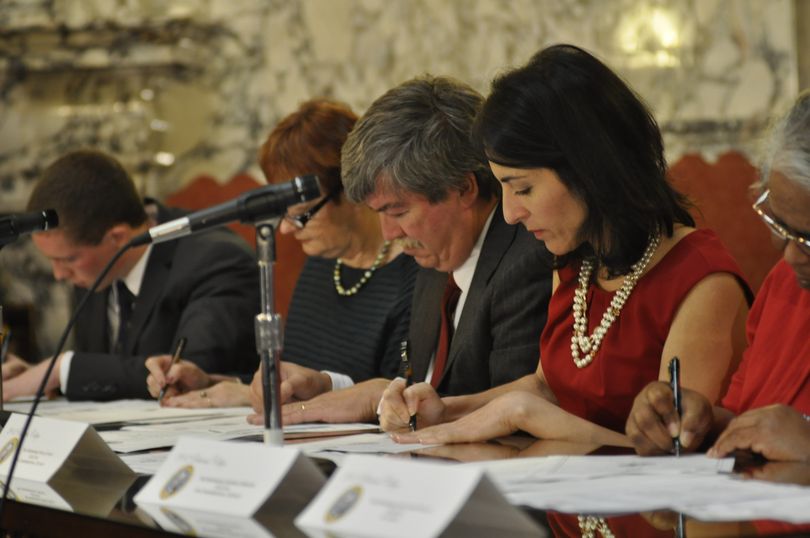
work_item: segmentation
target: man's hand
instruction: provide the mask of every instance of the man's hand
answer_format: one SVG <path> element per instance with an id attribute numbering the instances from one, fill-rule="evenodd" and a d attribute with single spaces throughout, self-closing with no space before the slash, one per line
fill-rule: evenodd
<path id="1" fill-rule="evenodd" d="M 637 452 L 642 455 L 666 454 L 671 452 L 673 445 L 673 438 L 679 438 L 684 451 L 693 451 L 698 448 L 713 426 L 713 407 L 703 395 L 688 389 L 682 389 L 681 416 L 676 412 L 673 395 L 669 385 L 659 380 L 647 385 L 636 397 L 626 424 L 626 433 L 632 442 Z"/>
<path id="2" fill-rule="evenodd" d="M 33 396 L 36 392 L 48 367 L 50 359 L 33 366 L 30 365 L 11 379 L 4 380 L 3 393 L 4 401 L 8 401 L 18 397 L 29 396 Z M 52 397 L 56 395 L 59 389 L 59 376 L 61 361 L 61 355 L 57 360 L 45 386 L 44 393 L 46 397 Z"/>
<path id="3" fill-rule="evenodd" d="M 212 385 L 213 381 L 209 375 L 192 362 L 181 360 L 169 368 L 172 359 L 172 355 L 160 355 L 147 358 L 145 365 L 150 372 L 146 381 L 150 395 L 157 398 L 164 387 L 166 388 L 164 399 L 192 391 L 206 388 Z"/>
<path id="4" fill-rule="evenodd" d="M 19 375 L 33 366 L 19 357 L 12 353 L 9 353 L 5 361 L 2 366 L 2 372 L 3 380 L 7 381 Z"/>
<path id="5" fill-rule="evenodd" d="M 428 383 L 419 383 L 406 388 L 406 383 L 404 379 L 398 378 L 391 382 L 384 392 L 379 407 L 380 427 L 386 432 L 409 431 L 410 427 L 410 417 L 416 415 L 417 428 L 423 428 L 444 422 L 445 405 L 435 389 Z"/>
<path id="6" fill-rule="evenodd" d="M 249 387 L 236 381 L 221 381 L 208 388 L 190 391 L 173 397 L 165 397 L 161 404 L 167 407 L 194 408 L 229 407 L 241 407 L 249 405 Z"/>
<path id="7" fill-rule="evenodd" d="M 771 461 L 797 461 L 810 462 L 810 422 L 804 419 L 800 413 L 791 407 L 783 405 L 772 405 L 766 407 L 750 410 L 733 419 L 718 438 L 713 447 L 709 450 L 708 455 L 715 457 L 722 457 L 735 450 L 748 450 L 760 454 Z"/>
<path id="8" fill-rule="evenodd" d="M 389 380 L 380 378 L 365 381 L 348 388 L 323 393 L 310 400 L 287 403 L 282 407 L 283 423 L 288 424 L 311 422 L 346 423 L 357 422 L 371 422 L 376 420 L 376 410 L 382 393 L 389 384 Z M 248 423 L 263 425 L 263 412 L 248 416 Z"/>

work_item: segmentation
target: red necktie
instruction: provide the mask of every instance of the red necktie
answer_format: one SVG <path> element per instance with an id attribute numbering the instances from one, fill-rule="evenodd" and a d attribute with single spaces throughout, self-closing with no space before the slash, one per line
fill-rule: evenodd
<path id="1" fill-rule="evenodd" d="M 435 355 L 434 367 L 431 379 L 431 385 L 435 388 L 437 387 L 444 371 L 448 356 L 450 344 L 454 328 L 453 320 L 455 311 L 461 292 L 460 288 L 456 284 L 451 273 L 450 273 L 448 280 L 442 299 L 441 326 L 438 344 Z"/>

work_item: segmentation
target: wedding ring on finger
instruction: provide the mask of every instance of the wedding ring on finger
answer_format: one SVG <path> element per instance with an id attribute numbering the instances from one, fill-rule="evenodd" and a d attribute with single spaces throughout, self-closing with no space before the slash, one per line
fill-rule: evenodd
<path id="1" fill-rule="evenodd" d="M 301 410 L 303 413 L 306 409 L 306 407 L 304 403 L 301 403 Z"/>

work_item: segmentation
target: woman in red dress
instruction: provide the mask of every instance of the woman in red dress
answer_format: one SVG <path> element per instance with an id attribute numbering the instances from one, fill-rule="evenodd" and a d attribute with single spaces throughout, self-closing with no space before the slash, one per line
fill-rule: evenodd
<path id="1" fill-rule="evenodd" d="M 727 373 L 741 350 L 749 290 L 734 260 L 711 231 L 695 229 L 684 198 L 668 184 L 661 136 L 654 119 L 631 89 L 603 63 L 580 48 L 561 44 L 541 51 L 525 66 L 496 79 L 476 125 L 494 174 L 502 182 L 504 215 L 510 223 L 521 223 L 556 256 L 557 267 L 547 323 L 540 341 L 541 355 L 536 373 L 480 394 L 441 399 L 428 384 L 406 387 L 400 380 L 390 384 L 381 404 L 381 423 L 387 431 L 403 431 L 415 412 L 419 431 L 394 434 L 402 442 L 441 443 L 479 441 L 523 430 L 537 437 L 622 445 L 630 444 L 622 432 L 635 395 L 650 381 L 667 378 L 667 364 L 674 355 L 681 358 L 682 383 L 713 401 L 720 396 Z"/>

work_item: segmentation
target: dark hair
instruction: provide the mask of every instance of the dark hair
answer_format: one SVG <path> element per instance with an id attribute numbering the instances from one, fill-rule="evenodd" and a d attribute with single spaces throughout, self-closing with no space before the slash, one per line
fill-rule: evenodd
<path id="1" fill-rule="evenodd" d="M 482 149 L 473 139 L 472 127 L 484 98 L 467 84 L 447 77 L 435 77 L 427 75 L 404 82 L 389 90 L 371 105 L 347 139 L 342 155 L 343 181 L 348 199 L 357 202 L 363 201 L 379 187 L 423 195 L 431 204 L 444 200 L 451 191 L 465 189 L 470 173 L 474 174 L 480 199 L 489 199 L 500 194 L 499 184 L 492 174 Z"/>
<path id="2" fill-rule="evenodd" d="M 320 99 L 303 102 L 298 110 L 285 117 L 271 132 L 259 151 L 259 163 L 269 183 L 277 183 L 290 179 L 291 176 L 311 173 L 318 175 L 324 192 L 333 194 L 342 191 L 340 167 L 341 149 L 349 133 L 357 121 L 357 116 L 346 104 Z M 339 203 L 336 197 L 333 202 Z"/>
<path id="3" fill-rule="evenodd" d="M 586 51 L 571 45 L 554 45 L 535 54 L 527 65 L 496 78 L 476 124 L 476 132 L 490 160 L 501 165 L 516 168 L 547 168 L 555 171 L 569 191 L 587 207 L 586 219 L 580 231 L 581 247 L 558 260 L 558 265 L 593 254 L 612 276 L 629 273 L 631 265 L 640 259 L 652 235 L 665 232 L 671 236 L 675 222 L 693 226 L 694 221 L 686 209 L 689 205 L 685 197 L 674 190 L 667 181 L 662 139 L 656 122 L 638 96 L 609 68 Z"/>
<path id="4" fill-rule="evenodd" d="M 131 178 L 116 159 L 98 150 L 84 149 L 71 152 L 61 157 L 48 166 L 35 186 L 27 204 L 28 211 L 39 211 L 50 208 L 55 209 L 59 219 L 59 228 L 74 243 L 84 245 L 98 245 L 109 229 L 118 224 L 127 224 L 136 228 L 147 221 L 147 216 L 141 199 Z"/>

